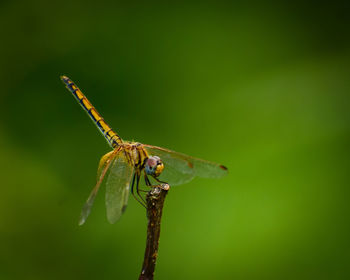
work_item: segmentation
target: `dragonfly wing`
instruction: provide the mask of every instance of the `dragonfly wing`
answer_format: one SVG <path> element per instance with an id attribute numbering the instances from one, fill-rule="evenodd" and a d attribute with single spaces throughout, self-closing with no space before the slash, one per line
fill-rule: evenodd
<path id="1" fill-rule="evenodd" d="M 85 222 L 91 211 L 92 206 L 94 202 L 95 198 L 102 183 L 108 170 L 113 162 L 113 158 L 118 151 L 112 151 L 112 152 L 105 155 L 101 158 L 100 164 L 98 172 L 97 182 L 95 186 L 89 196 L 82 210 L 79 222 L 79 225 L 83 225 Z"/>
<path id="2" fill-rule="evenodd" d="M 103 171 L 105 166 L 108 164 L 109 160 L 110 158 L 111 160 L 111 156 L 115 154 L 115 150 L 112 151 L 108 153 L 103 156 L 102 157 L 100 160 L 97 173 L 97 180 L 99 179 Z"/>
<path id="3" fill-rule="evenodd" d="M 227 174 L 227 168 L 222 165 L 193 157 L 180 153 L 163 148 L 149 145 L 144 145 L 146 149 L 151 156 L 155 155 L 159 156 L 162 160 L 165 166 L 164 170 L 160 176 L 160 180 L 164 181 L 172 185 L 177 185 L 185 183 L 190 181 L 196 176 L 208 178 L 219 178 Z"/>
<path id="4" fill-rule="evenodd" d="M 119 219 L 121 215 L 125 210 L 128 202 L 130 182 L 132 178 L 133 172 L 133 166 L 128 163 L 129 162 L 122 151 L 115 159 L 110 169 L 110 172 L 106 184 L 106 200 L 107 218 L 110 223 L 115 223 Z"/>

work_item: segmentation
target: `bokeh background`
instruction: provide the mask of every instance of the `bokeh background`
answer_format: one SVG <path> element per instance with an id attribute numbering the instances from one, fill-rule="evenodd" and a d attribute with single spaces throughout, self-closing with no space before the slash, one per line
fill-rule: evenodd
<path id="1" fill-rule="evenodd" d="M 87 2 L 37 1 L 2 1 L 0 5 L 1 42 L 0 47 L 1 114 L 0 123 L 0 279 L 137 279 L 143 259 L 147 223 L 144 209 L 132 198 L 126 212 L 118 223 L 111 225 L 106 220 L 103 188 L 97 198 L 91 215 L 83 227 L 77 225 L 80 210 L 94 184 L 99 157 L 110 150 L 104 139 L 59 80 L 60 75 L 65 74 L 74 80 L 113 128 L 125 139 L 166 147 L 198 157 L 224 164 L 229 168 L 229 176 L 219 180 L 199 178 L 185 185 L 172 188 L 166 200 L 155 279 L 349 279 L 350 246 L 349 241 L 349 160 L 350 26 L 349 13 L 344 1 L 321 2 L 317 1 L 241 2 L 129 3 L 110 1 Z"/>

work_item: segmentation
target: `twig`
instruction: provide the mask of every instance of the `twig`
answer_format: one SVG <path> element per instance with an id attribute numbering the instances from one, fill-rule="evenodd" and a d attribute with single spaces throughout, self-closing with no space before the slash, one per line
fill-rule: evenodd
<path id="1" fill-rule="evenodd" d="M 160 234 L 160 230 L 162 211 L 164 203 L 165 198 L 169 189 L 169 184 L 161 184 L 153 187 L 146 195 L 147 207 L 148 226 L 147 231 L 147 237 L 146 246 L 143 265 L 140 276 L 139 275 L 139 280 L 151 280 L 153 279 L 156 262 L 158 254 L 158 247 Z"/>

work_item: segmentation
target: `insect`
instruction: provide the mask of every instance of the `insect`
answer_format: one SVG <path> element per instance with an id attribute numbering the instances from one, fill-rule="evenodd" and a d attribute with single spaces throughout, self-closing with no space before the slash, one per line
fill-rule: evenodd
<path id="1" fill-rule="evenodd" d="M 227 174 L 227 168 L 222 165 L 196 158 L 160 147 L 122 140 L 120 136 L 108 125 L 72 80 L 65 76 L 61 76 L 61 79 L 67 88 L 89 116 L 106 139 L 108 143 L 113 150 L 102 157 L 99 163 L 97 175 L 97 182 L 86 202 L 82 210 L 79 225 L 84 224 L 90 213 L 94 200 L 101 185 L 106 177 L 106 200 L 107 218 L 110 223 L 115 223 L 120 217 L 126 208 L 130 191 L 138 202 L 144 205 L 144 200 L 140 193 L 139 184 L 142 176 L 147 187 L 152 185 L 149 177 L 160 183 L 167 183 L 172 186 L 182 184 L 190 181 L 196 176 L 218 178 Z"/>

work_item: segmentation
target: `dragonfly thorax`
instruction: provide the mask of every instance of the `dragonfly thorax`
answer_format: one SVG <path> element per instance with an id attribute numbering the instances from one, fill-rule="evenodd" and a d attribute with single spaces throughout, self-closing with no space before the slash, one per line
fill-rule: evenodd
<path id="1" fill-rule="evenodd" d="M 161 159 L 157 156 L 152 156 L 148 158 L 145 163 L 145 170 L 146 174 L 152 176 L 157 177 L 160 175 L 164 168 L 164 165 Z"/>

